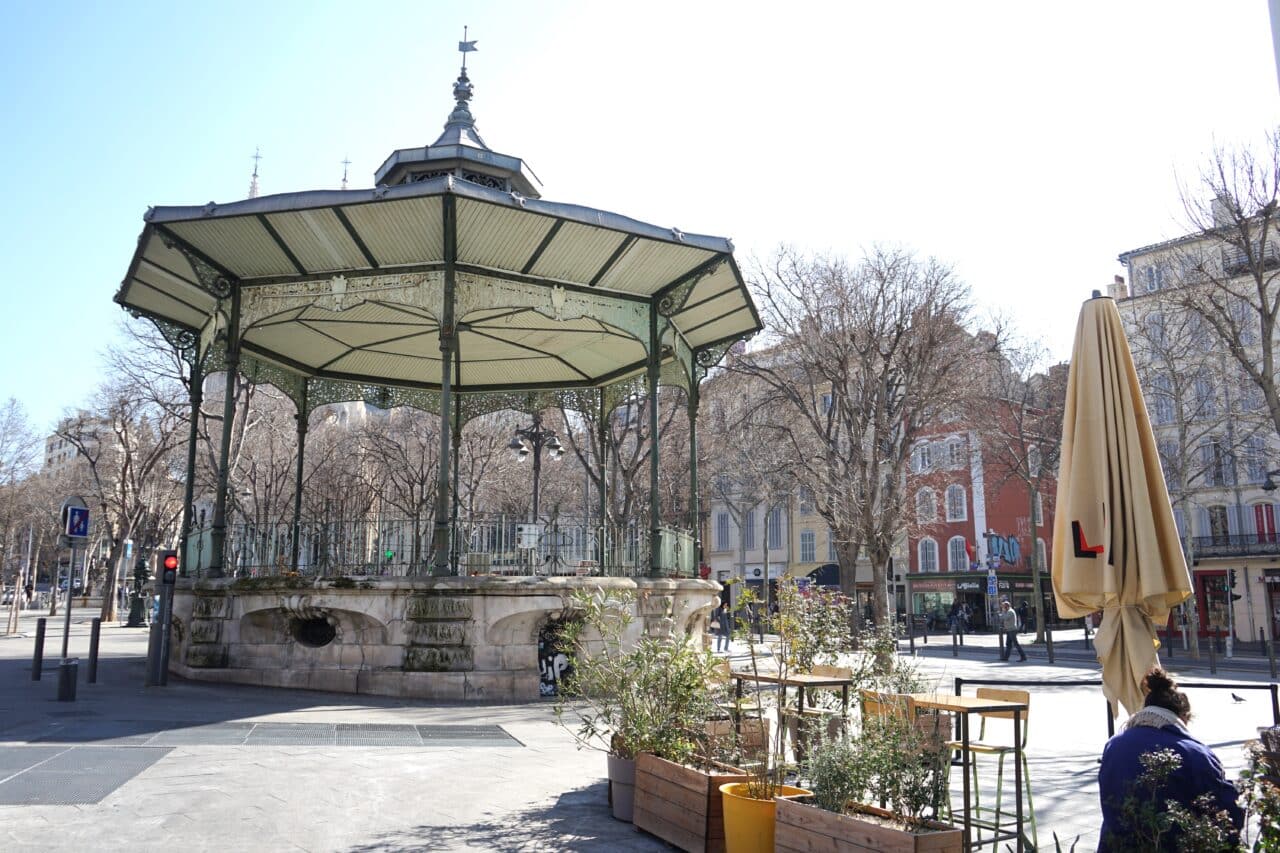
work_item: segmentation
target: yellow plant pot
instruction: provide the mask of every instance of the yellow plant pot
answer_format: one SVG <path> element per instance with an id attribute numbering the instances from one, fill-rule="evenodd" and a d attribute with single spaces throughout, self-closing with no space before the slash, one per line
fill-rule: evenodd
<path id="1" fill-rule="evenodd" d="M 748 783 L 727 783 L 720 786 L 723 802 L 726 849 L 727 853 L 773 853 L 776 804 L 774 799 L 762 800 L 748 797 Z M 812 795 L 811 791 L 796 787 L 783 785 L 776 788 L 777 796 L 786 798 Z"/>

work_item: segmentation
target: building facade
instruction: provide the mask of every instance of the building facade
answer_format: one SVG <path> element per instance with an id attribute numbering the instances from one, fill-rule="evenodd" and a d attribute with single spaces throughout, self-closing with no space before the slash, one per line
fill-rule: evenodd
<path id="1" fill-rule="evenodd" d="M 1017 606 L 1024 602 L 1034 610 L 1033 555 L 1040 568 L 1042 594 L 1050 589 L 1049 559 L 1052 549 L 1052 499 L 1055 488 L 1050 477 L 1041 478 L 1041 491 L 1030 491 L 1024 478 L 1010 476 L 1005 469 L 992 463 L 981 425 L 956 422 L 932 430 L 913 445 L 907 492 L 912 502 L 909 512 L 907 592 L 911 612 L 945 625 L 953 604 L 967 605 L 971 627 L 980 630 L 993 622 L 1000 598 L 1008 598 Z M 1048 595 L 1045 608 L 1052 606 Z"/>
<path id="2" fill-rule="evenodd" d="M 1131 284 L 1118 275 L 1109 289 L 1123 318 L 1159 448 L 1176 520 L 1191 570 L 1200 635 L 1255 641 L 1280 635 L 1280 506 L 1271 472 L 1280 467 L 1280 444 L 1261 392 L 1201 314 L 1187 308 L 1187 291 L 1206 293 L 1213 279 L 1245 294 L 1255 287 L 1254 272 L 1230 246 L 1215 245 L 1195 235 L 1121 253 Z M 1257 317 L 1243 300 L 1229 306 L 1242 332 L 1243 350 L 1262 364 Z M 1280 264 L 1273 242 L 1263 263 L 1270 276 Z M 1173 615 L 1171 629 L 1188 628 L 1186 610 Z M 1213 275 L 1204 276 L 1205 263 L 1213 264 Z"/>

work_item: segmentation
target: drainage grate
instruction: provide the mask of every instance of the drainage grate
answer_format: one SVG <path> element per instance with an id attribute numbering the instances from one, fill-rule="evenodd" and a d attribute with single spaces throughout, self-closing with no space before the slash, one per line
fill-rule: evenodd
<path id="1" fill-rule="evenodd" d="M 100 747 L 81 746 L 62 750 L 45 747 L 0 747 L 0 763 L 5 766 L 20 765 L 17 770 L 10 770 L 0 782 L 0 805 L 72 805 L 97 803 L 169 753 L 166 748 Z"/>
<path id="2" fill-rule="evenodd" d="M 199 723 L 167 721 L 96 721 L 64 726 L 31 739 L 32 743 L 82 744 L 89 743 L 119 746 L 211 746 L 221 745 L 444 747 L 523 746 L 499 726 L 319 723 L 237 722 Z"/>

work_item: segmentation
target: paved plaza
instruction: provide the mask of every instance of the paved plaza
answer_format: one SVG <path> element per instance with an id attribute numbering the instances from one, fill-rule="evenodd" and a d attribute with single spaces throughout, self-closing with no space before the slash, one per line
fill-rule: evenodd
<path id="1" fill-rule="evenodd" d="M 35 614 L 23 616 L 24 637 L 0 639 L 0 848 L 8 850 L 457 851 L 642 851 L 671 849 L 609 816 L 602 754 L 576 750 L 570 736 L 555 724 L 549 703 L 476 706 L 173 681 L 165 688 L 142 687 L 146 630 L 105 626 L 98 684 L 85 683 L 90 611 L 74 612 L 70 653 L 83 659 L 76 703 L 56 702 L 56 653 L 60 646 L 62 620 L 50 621 L 45 674 L 39 683 L 29 677 Z M 1080 835 L 1080 852 L 1097 845 L 1096 760 L 1106 736 L 1105 708 L 1097 687 L 1034 687 L 1029 726 L 1030 769 L 1042 846 L 1052 849 L 1051 830 L 1068 841 Z M 1049 665 L 1042 649 L 1030 648 L 1031 661 L 1011 664 L 997 660 L 993 637 L 969 637 L 960 658 L 936 637 L 919 646 L 918 664 L 941 691 L 951 692 L 955 677 L 1068 681 L 1098 677 L 1076 635 L 1064 635 L 1057 665 Z M 1241 766 L 1241 744 L 1272 719 L 1269 692 L 1249 691 L 1236 703 L 1228 690 L 1192 690 L 1194 733 L 1213 746 L 1233 776 Z M 1215 677 L 1202 668 L 1182 673 L 1185 680 L 1266 684 L 1270 677 L 1264 660 L 1239 658 Z M 1176 655 L 1171 668 L 1188 662 Z"/>

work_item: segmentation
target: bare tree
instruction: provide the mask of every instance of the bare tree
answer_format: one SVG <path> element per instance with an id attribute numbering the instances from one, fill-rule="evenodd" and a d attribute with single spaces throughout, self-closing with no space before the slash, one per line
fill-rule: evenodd
<path id="1" fill-rule="evenodd" d="M 23 587 L 32 579 L 30 562 L 34 533 L 33 481 L 39 442 L 22 406 L 16 399 L 10 398 L 0 409 L 0 589 L 8 588 L 14 591 L 7 623 L 7 633 L 15 633 L 18 629 L 19 610 Z"/>
<path id="2" fill-rule="evenodd" d="M 789 443 L 799 476 L 813 486 L 817 510 L 834 533 L 845 593 L 851 593 L 857 554 L 864 549 L 872 567 L 874 619 L 879 626 L 889 623 L 888 565 L 905 526 L 905 472 L 912 444 L 922 428 L 972 394 L 995 338 L 971 336 L 966 330 L 971 310 L 968 290 L 944 264 L 897 249 L 876 248 L 853 266 L 838 258 L 807 258 L 784 247 L 768 266 L 756 265 L 753 284 L 766 326 L 773 331 L 773 345 L 740 358 L 735 368 L 762 381 L 769 390 L 767 406 L 774 407 L 778 433 Z"/>
<path id="3" fill-rule="evenodd" d="M 1185 216 L 1194 232 L 1175 252 L 1178 268 L 1172 275 L 1182 286 L 1175 291 L 1181 305 L 1198 315 L 1252 385 L 1258 389 L 1276 436 L 1280 436 L 1280 366 L 1276 362 L 1277 322 L 1280 317 L 1280 129 L 1269 132 L 1261 150 L 1218 148 L 1202 169 L 1197 184 L 1182 191 Z"/>
<path id="4" fill-rule="evenodd" d="M 1189 565 L 1194 562 L 1195 550 L 1191 519 L 1195 495 L 1206 489 L 1235 487 L 1237 455 L 1248 450 L 1261 431 L 1270 429 L 1258 387 L 1240 371 L 1236 361 L 1214 345 L 1214 331 L 1201 313 L 1188 307 L 1186 294 L 1177 289 L 1159 290 L 1123 303 L 1127 334 L 1156 435 L 1159 455 L 1172 506 L 1181 523 L 1184 551 Z M 1184 604 L 1190 628 L 1189 641 L 1192 656 L 1199 657 L 1199 617 L 1194 596 Z"/>
<path id="5" fill-rule="evenodd" d="M 1047 352 L 1040 344 L 1028 343 L 1018 347 L 1006 346 L 1000 366 L 990 371 L 986 393 L 975 397 L 971 420 L 977 424 L 984 457 L 999 488 L 1012 481 L 1022 485 L 1028 499 L 1027 531 L 1036 623 L 1036 643 L 1044 643 L 1046 617 L 1041 583 L 1042 563 L 1036 535 L 1037 517 L 1041 517 L 1055 497 L 1054 485 L 1058 468 L 1068 369 L 1064 363 L 1046 367 Z"/>

